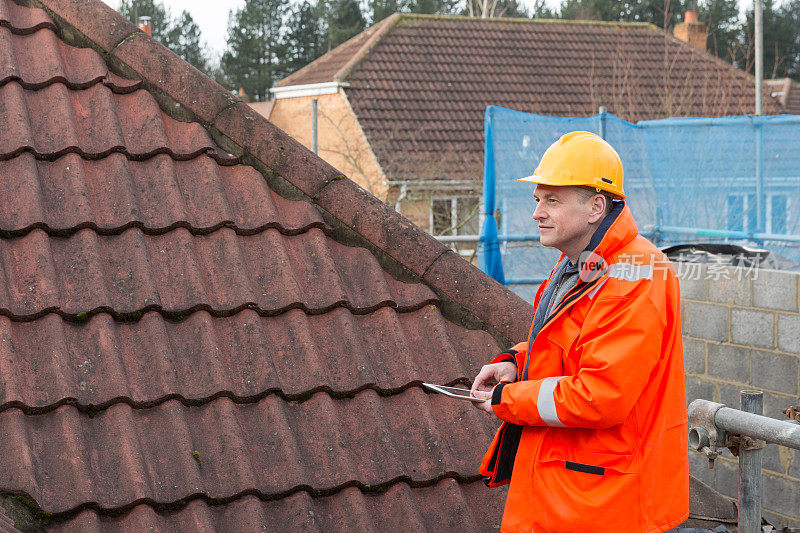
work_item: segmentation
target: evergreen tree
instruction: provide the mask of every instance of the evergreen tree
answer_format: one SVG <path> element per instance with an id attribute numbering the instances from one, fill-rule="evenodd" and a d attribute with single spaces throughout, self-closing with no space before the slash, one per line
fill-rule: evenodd
<path id="1" fill-rule="evenodd" d="M 687 7 L 687 2 L 684 0 L 637 0 L 625 2 L 622 15 L 622 20 L 633 22 L 648 22 L 653 24 L 660 28 L 671 30 L 676 23 L 680 22 Z"/>
<path id="2" fill-rule="evenodd" d="M 244 6 L 229 16 L 227 41 L 228 47 L 221 58 L 221 66 L 224 73 L 235 87 L 243 87 L 248 95 L 261 102 L 268 99 L 268 92 L 275 82 L 287 74 L 287 45 L 283 37 L 283 22 L 289 10 L 288 0 L 246 0 Z"/>
<path id="3" fill-rule="evenodd" d="M 708 28 L 708 36 L 707 47 L 708 51 L 731 62 L 740 52 L 738 37 L 740 22 L 737 0 L 706 0 L 698 4 L 698 20 L 706 23 Z"/>
<path id="4" fill-rule="evenodd" d="M 210 71 L 207 58 L 202 45 L 200 29 L 191 16 L 187 11 L 183 11 L 180 16 L 174 20 L 167 32 L 166 37 L 165 45 L 188 62 L 196 67 L 200 70 L 206 72 Z"/>
<path id="5" fill-rule="evenodd" d="M 557 13 L 548 6 L 545 0 L 534 0 L 530 15 L 533 19 L 553 19 L 557 18 Z"/>
<path id="6" fill-rule="evenodd" d="M 673 27 L 679 20 L 684 11 L 685 0 L 562 0 L 560 8 L 560 17 L 564 19 L 579 20 L 627 21 L 632 22 L 649 22 L 659 27 L 669 29 Z"/>
<path id="7" fill-rule="evenodd" d="M 428 14 L 435 14 L 446 15 L 459 13 L 461 2 L 458 0 L 410 0 L 405 9 L 409 12 L 413 13 Z"/>
<path id="8" fill-rule="evenodd" d="M 330 49 L 334 48 L 364 30 L 366 26 L 366 21 L 360 9 L 358 0 L 333 0 L 329 5 L 330 15 L 328 29 L 328 41 Z"/>
<path id="9" fill-rule="evenodd" d="M 797 28 L 800 21 L 800 1 L 792 0 L 777 8 L 775 0 L 762 0 L 764 78 L 797 77 L 800 72 L 800 37 L 797 33 Z M 752 8 L 746 12 L 745 22 L 740 31 L 740 43 L 745 56 L 737 59 L 739 66 L 753 73 L 755 69 L 754 62 L 755 41 L 754 36 L 754 16 Z"/>
<path id="10" fill-rule="evenodd" d="M 151 36 L 166 46 L 167 35 L 171 26 L 171 16 L 168 10 L 160 1 L 150 0 L 122 0 L 118 10 L 122 15 L 134 23 L 138 25 L 137 17 L 144 16 L 151 17 Z"/>
<path id="11" fill-rule="evenodd" d="M 304 2 L 295 6 L 289 19 L 288 30 L 286 35 L 287 51 L 287 58 L 286 71 L 291 72 L 298 70 L 318 57 L 325 51 L 325 39 L 323 21 L 320 17 L 316 8 L 306 0 Z"/>
<path id="12" fill-rule="evenodd" d="M 208 59 L 204 52 L 199 27 L 188 12 L 183 11 L 179 17 L 173 18 L 170 12 L 161 2 L 154 0 L 122 0 L 119 11 L 124 16 L 138 25 L 137 17 L 144 16 L 150 16 L 151 33 L 154 38 L 188 62 L 204 72 L 209 72 Z"/>
<path id="13" fill-rule="evenodd" d="M 562 0 L 559 10 L 560 14 L 560 18 L 572 20 L 593 20 L 616 21 L 620 20 L 624 17 L 625 6 L 621 0 Z"/>
<path id="14" fill-rule="evenodd" d="M 407 8 L 406 4 L 403 0 L 397 1 L 399 0 L 369 0 L 369 8 L 371 16 L 371 23 L 374 24 L 380 21 L 396 12 L 403 11 Z M 433 0 L 426 0 L 432 3 L 434 3 Z"/>

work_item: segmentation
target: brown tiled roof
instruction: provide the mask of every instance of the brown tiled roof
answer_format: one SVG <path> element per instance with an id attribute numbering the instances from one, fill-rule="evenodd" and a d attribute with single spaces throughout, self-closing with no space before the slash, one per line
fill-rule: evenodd
<path id="1" fill-rule="evenodd" d="M 286 530 L 492 530 L 498 525 L 505 492 L 486 489 L 475 472 L 492 435 L 493 422 L 466 403 L 424 393 L 420 382 L 464 383 L 500 348 L 526 335 L 531 307 L 364 191 L 98 0 L 43 0 L 45 11 L 0 1 L 0 114 L 0 175 L 4 181 L 0 209 L 0 495 L 14 495 L 57 531 L 213 530 L 226 531 Z"/>
<path id="2" fill-rule="evenodd" d="M 693 47 L 648 24 L 571 21 L 488 19 L 403 15 L 373 31 L 373 41 L 366 51 L 346 44 L 282 81 L 280 86 L 333 80 L 332 57 L 337 54 L 336 65 L 344 65 L 347 51 L 356 66 L 337 78 L 350 84 L 345 93 L 389 179 L 441 179 L 480 180 L 482 176 L 484 110 L 488 104 L 534 113 L 559 116 L 588 116 L 597 113 L 600 104 L 619 117 L 631 121 L 677 116 L 717 116 L 753 113 L 753 78 L 727 63 Z M 781 112 L 775 102 L 765 102 L 767 113 Z"/>

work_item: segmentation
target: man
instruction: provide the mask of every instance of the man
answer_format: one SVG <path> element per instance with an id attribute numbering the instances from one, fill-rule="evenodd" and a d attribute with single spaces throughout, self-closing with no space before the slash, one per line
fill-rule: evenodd
<path id="1" fill-rule="evenodd" d="M 563 252 L 548 280 L 539 288 L 534 303 L 534 319 L 528 339 L 495 358 L 474 379 L 473 394 L 487 399 L 476 406 L 504 421 L 479 469 L 491 487 L 510 483 L 502 525 L 506 532 L 665 532 L 688 517 L 688 463 L 684 373 L 679 305 L 679 285 L 668 259 L 640 234 L 624 199 L 622 162 L 612 147 L 601 138 L 589 132 L 573 132 L 563 136 L 546 151 L 532 176 L 520 180 L 536 184 L 534 220 L 538 223 L 542 244 Z"/>

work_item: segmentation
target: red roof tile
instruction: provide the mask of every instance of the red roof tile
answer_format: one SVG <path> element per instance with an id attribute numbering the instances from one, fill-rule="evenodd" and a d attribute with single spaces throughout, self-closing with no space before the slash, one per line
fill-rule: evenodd
<path id="1" fill-rule="evenodd" d="M 216 147 L 206 130 L 198 123 L 181 123 L 167 116 L 150 94 L 143 90 L 127 94 L 114 94 L 109 87 L 98 84 L 82 90 L 73 90 L 60 83 L 54 83 L 38 90 L 26 90 L 18 82 L 12 81 L 0 86 L 0 100 L 3 104 L 4 127 L 0 132 L 0 160 L 28 151 L 39 157 L 51 159 L 67 153 L 77 153 L 86 158 L 99 158 L 118 151 L 131 158 L 146 158 L 163 152 L 178 160 L 187 160 L 208 153 L 223 164 L 234 164 L 235 158 Z"/>
<path id="2" fill-rule="evenodd" d="M 482 482 L 458 483 L 450 477 L 438 482 L 429 486 L 412 488 L 403 481 L 367 494 L 354 487 L 345 488 L 330 496 L 313 497 L 303 490 L 277 500 L 261 500 L 255 496 L 247 495 L 224 506 L 211 506 L 201 500 L 194 500 L 178 511 L 167 513 L 156 513 L 149 505 L 140 505 L 120 517 L 105 517 L 92 510 L 83 511 L 70 521 L 56 525 L 52 531 L 91 533 L 153 530 L 190 533 L 196 531 L 201 525 L 216 531 L 255 531 L 265 524 L 275 531 L 393 531 L 401 527 L 406 531 L 498 531 L 500 522 L 496 517 L 496 506 L 502 505 L 506 489 L 486 491 Z"/>
<path id="3" fill-rule="evenodd" d="M 595 114 L 601 104 L 617 116 L 630 121 L 687 115 L 716 116 L 752 113 L 754 98 L 753 78 L 729 64 L 676 39 L 649 24 L 566 21 L 486 19 L 414 15 L 401 15 L 388 23 L 382 22 L 278 83 L 282 86 L 339 80 L 347 82 L 345 93 L 387 177 L 397 180 L 416 179 L 422 180 L 451 179 L 480 181 L 482 175 L 484 111 L 487 105 L 497 105 L 532 113 L 560 116 L 587 116 Z M 769 113 L 780 113 L 778 104 L 768 99 L 764 109 Z M 369 46 L 354 45 L 369 39 Z"/>
<path id="4" fill-rule="evenodd" d="M 147 502 L 154 506 L 177 505 L 188 499 L 233 500 L 247 492 L 269 500 L 281 498 L 302 490 L 314 494 L 333 494 L 350 485 L 367 490 L 386 488 L 401 481 L 414 485 L 428 485 L 463 472 L 474 480 L 475 459 L 489 444 L 492 421 L 466 402 L 453 401 L 441 395 L 428 395 L 416 387 L 383 398 L 370 389 L 356 394 L 352 398 L 334 399 L 326 393 L 318 393 L 301 402 L 288 402 L 274 394 L 254 403 L 238 404 L 225 397 L 191 408 L 174 399 L 143 410 L 119 402 L 90 418 L 72 406 L 63 406 L 45 415 L 29 416 L 14 408 L 0 413 L 4 452 L 0 462 L 0 477 L 34 499 L 58 519 L 87 506 L 106 514 L 126 510 L 137 503 Z M 472 438 L 465 438 L 465 428 L 471 428 Z M 418 412 L 409 417 L 411 406 Z"/>
<path id="5" fill-rule="evenodd" d="M 375 257 L 363 248 L 353 248 L 332 241 L 318 228 L 293 236 L 284 236 L 276 229 L 267 229 L 254 235 L 238 236 L 232 229 L 224 228 L 206 235 L 193 235 L 183 227 L 160 235 L 146 235 L 136 227 L 116 235 L 102 236 L 90 229 L 82 229 L 69 238 L 51 238 L 42 230 L 34 230 L 23 237 L 7 239 L 0 251 L 0 274 L 5 282 L 0 290 L 0 312 L 18 320 L 29 320 L 52 311 L 68 318 L 89 316 L 103 311 L 123 319 L 155 308 L 170 317 L 205 309 L 221 317 L 250 307 L 265 315 L 273 315 L 295 307 L 315 315 L 342 305 L 356 313 L 365 313 L 387 305 L 402 311 L 417 309 L 426 303 L 437 301 L 435 294 L 426 285 L 401 283 L 383 272 Z"/>
<path id="6" fill-rule="evenodd" d="M 77 154 L 67 154 L 53 161 L 37 159 L 30 153 L 24 153 L 0 162 L 0 173 L 7 181 L 7 202 L 0 202 L 0 227 L 14 234 L 22 234 L 37 226 L 55 234 L 71 234 L 83 227 L 90 227 L 102 234 L 117 234 L 130 227 L 138 227 L 148 234 L 159 234 L 178 227 L 190 229 L 194 234 L 210 232 L 223 226 L 233 228 L 238 234 L 247 235 L 274 228 L 287 235 L 304 232 L 313 227 L 326 227 L 320 215 L 310 204 L 291 202 L 270 190 L 260 173 L 245 165 L 221 166 L 205 154 L 186 161 L 177 161 L 167 155 L 160 154 L 141 161 L 131 160 L 121 153 L 114 152 L 99 160 L 87 160 Z"/>
<path id="7" fill-rule="evenodd" d="M 428 305 L 416 311 L 400 312 L 385 306 L 371 313 L 355 314 L 341 307 L 319 315 L 309 315 L 297 308 L 268 318 L 250 309 L 219 319 L 202 310 L 177 321 L 166 320 L 159 312 L 148 312 L 135 322 L 116 322 L 108 313 L 100 313 L 84 322 L 69 322 L 52 313 L 30 322 L 19 322 L 0 316 L 0 368 L 5 379 L 0 401 L 6 407 L 15 406 L 29 413 L 44 412 L 64 403 L 100 409 L 120 401 L 142 408 L 175 396 L 188 400 L 207 400 L 222 394 L 244 402 L 271 393 L 295 400 L 310 391 L 326 390 L 337 397 L 367 388 L 388 394 L 428 380 L 445 383 L 469 379 L 473 370 L 485 362 L 483 355 L 497 348 L 491 337 L 481 330 L 465 331 L 442 317 L 436 306 Z M 43 383 L 52 383 L 51 387 L 38 387 Z"/>
<path id="8" fill-rule="evenodd" d="M 0 201 L 0 397 L 0 492 L 21 495 L 57 531 L 207 530 L 252 531 L 268 528 L 336 530 L 435 529 L 477 531 L 497 529 L 505 492 L 485 489 L 476 473 L 478 462 L 492 435 L 495 423 L 467 404 L 422 392 L 420 382 L 465 383 L 488 358 L 528 327 L 530 307 L 465 263 L 457 265 L 438 243 L 369 195 L 149 38 L 139 34 L 119 45 L 130 25 L 97 0 L 45 0 L 48 14 L 0 0 L 0 39 L 6 39 L 0 57 L 0 171 L 6 186 Z M 459 271 L 459 284 L 444 283 L 445 269 Z M 117 57 L 109 64 L 93 48 Z M 507 309 L 496 316 L 487 300 Z M 136 60 L 134 50 L 155 53 Z"/>

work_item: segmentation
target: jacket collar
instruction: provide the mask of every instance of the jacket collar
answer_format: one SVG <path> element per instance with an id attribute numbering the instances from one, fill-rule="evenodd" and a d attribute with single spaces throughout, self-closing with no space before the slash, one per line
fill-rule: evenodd
<path id="1" fill-rule="evenodd" d="M 606 261 L 622 248 L 631 242 L 638 234 L 638 228 L 629 207 L 624 201 L 616 202 L 611 211 L 603 220 L 590 241 L 587 251 L 591 251 L 598 255 Z"/>

